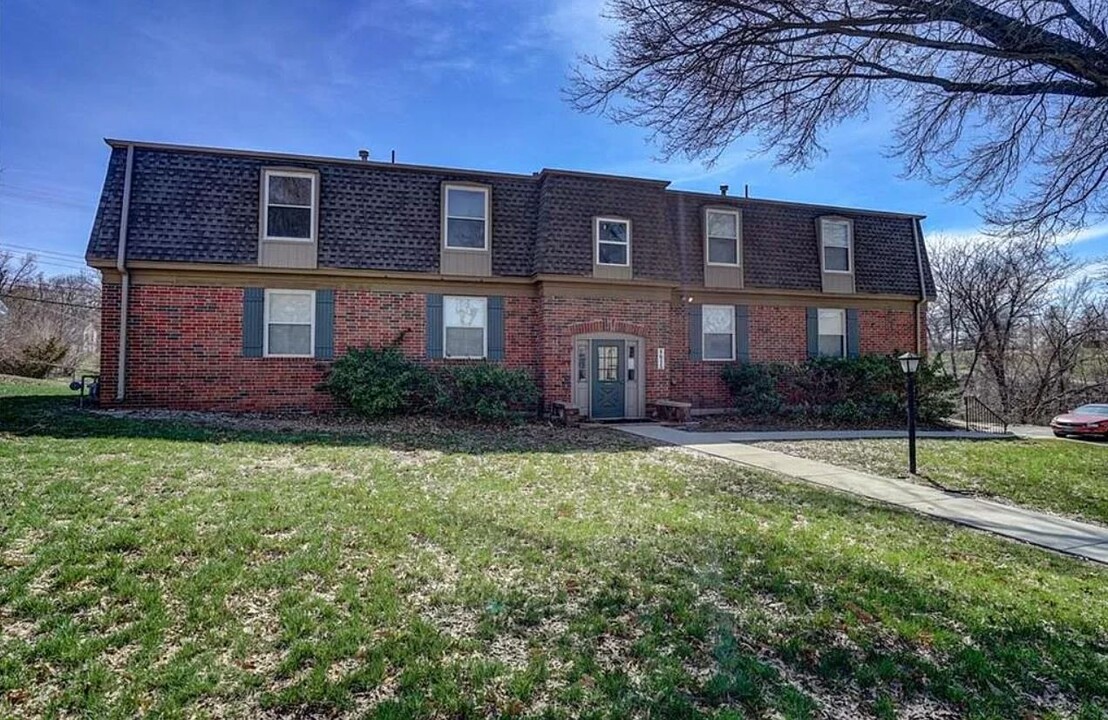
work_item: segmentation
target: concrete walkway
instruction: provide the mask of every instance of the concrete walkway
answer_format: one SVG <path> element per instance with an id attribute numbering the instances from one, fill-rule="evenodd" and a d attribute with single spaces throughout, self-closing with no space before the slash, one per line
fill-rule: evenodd
<path id="1" fill-rule="evenodd" d="M 653 424 L 625 424 L 612 426 L 622 431 L 659 442 L 685 447 L 702 453 L 912 510 L 917 512 L 1108 565 L 1108 528 L 1065 519 L 1042 513 L 967 496 L 944 492 L 939 489 L 902 480 L 891 479 L 743 444 L 734 439 L 744 433 L 696 433 Z M 758 433 L 760 440 L 770 440 L 769 433 Z"/>

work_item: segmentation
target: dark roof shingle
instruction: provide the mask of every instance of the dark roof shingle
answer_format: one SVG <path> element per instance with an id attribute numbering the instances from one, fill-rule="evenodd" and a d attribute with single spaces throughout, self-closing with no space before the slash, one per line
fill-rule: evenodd
<path id="1" fill-rule="evenodd" d="M 664 182 L 554 170 L 522 175 L 247 152 L 135 144 L 127 259 L 250 265 L 258 261 L 260 175 L 263 167 L 303 167 L 320 172 L 319 266 L 436 273 L 441 239 L 440 195 L 442 182 L 457 181 L 487 183 L 492 193 L 492 258 L 494 275 L 523 276 L 538 274 L 592 275 L 594 216 L 626 217 L 632 221 L 632 264 L 634 276 L 691 285 L 703 283 L 703 211 L 706 206 L 728 205 L 742 209 L 746 286 L 792 290 L 820 290 L 820 274 L 815 222 L 820 215 L 837 214 L 854 219 L 858 292 L 919 296 L 919 284 L 913 229 L 918 220 L 912 216 L 668 190 Z M 90 259 L 115 259 L 126 158 L 125 145 L 114 143 L 88 249 Z M 934 291 L 926 252 L 922 258 L 929 295 Z"/>

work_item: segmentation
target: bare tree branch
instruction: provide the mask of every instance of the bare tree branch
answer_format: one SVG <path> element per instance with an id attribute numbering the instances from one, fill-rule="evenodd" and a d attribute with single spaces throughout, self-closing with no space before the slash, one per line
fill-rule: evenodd
<path id="1" fill-rule="evenodd" d="M 1107 3 L 1091 0 L 737 0 L 611 0 L 610 13 L 620 26 L 607 59 L 583 58 L 570 83 L 569 98 L 576 107 L 650 129 L 666 157 L 681 154 L 711 162 L 740 136 L 753 136 L 784 165 L 806 166 L 822 153 L 821 140 L 830 127 L 880 106 L 893 108 L 899 117 L 890 151 L 905 160 L 906 172 L 952 188 L 955 198 L 981 200 L 986 220 L 1014 235 L 1057 235 L 1108 217 L 1108 58 Z"/>

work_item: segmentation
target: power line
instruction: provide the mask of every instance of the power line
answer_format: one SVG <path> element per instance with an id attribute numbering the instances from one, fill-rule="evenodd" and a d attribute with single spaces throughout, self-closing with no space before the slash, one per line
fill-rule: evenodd
<path id="1" fill-rule="evenodd" d="M 6 298 L 23 301 L 40 303 L 86 309 L 97 310 L 101 309 L 99 305 L 92 305 L 52 300 L 33 298 L 6 293 L 0 293 L 0 298 Z"/>
<path id="2" fill-rule="evenodd" d="M 3 241 L 0 246 L 20 252 L 25 252 L 34 255 L 40 255 L 55 256 L 67 259 L 83 260 L 85 257 L 79 254 L 60 251 L 38 249 L 34 247 Z"/>

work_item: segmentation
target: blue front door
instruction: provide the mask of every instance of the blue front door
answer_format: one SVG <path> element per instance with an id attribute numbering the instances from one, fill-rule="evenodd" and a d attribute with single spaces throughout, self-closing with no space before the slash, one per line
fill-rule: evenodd
<path id="1" fill-rule="evenodd" d="M 621 340 L 593 340 L 591 344 L 592 352 L 591 415 L 592 419 L 603 419 L 622 418 L 625 413 L 625 342 Z"/>

